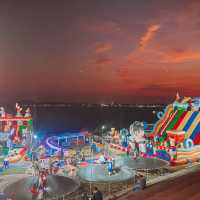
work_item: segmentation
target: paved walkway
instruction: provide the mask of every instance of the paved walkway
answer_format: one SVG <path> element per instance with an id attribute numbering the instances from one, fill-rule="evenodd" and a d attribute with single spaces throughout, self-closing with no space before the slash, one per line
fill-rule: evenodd
<path id="1" fill-rule="evenodd" d="M 30 175 L 24 174 L 17 174 L 13 175 L 6 175 L 0 176 L 0 193 L 3 193 L 4 190 L 8 185 L 13 183 L 19 180 L 29 176 Z"/>
<path id="2" fill-rule="evenodd" d="M 190 166 L 187 167 L 187 168 L 171 173 L 170 173 L 166 175 L 157 177 L 157 178 L 147 181 L 147 186 L 148 186 L 161 182 L 172 179 L 185 175 L 190 173 L 195 172 L 199 170 L 200 170 L 200 163 L 195 163 L 197 164 L 194 164 Z"/>
<path id="3" fill-rule="evenodd" d="M 161 182 L 170 180 L 186 175 L 200 170 L 200 163 L 198 163 L 191 165 L 184 169 L 180 170 L 176 172 L 171 173 L 161 176 L 151 179 L 147 181 L 147 188 L 153 185 Z M 117 198 L 121 199 L 126 198 L 124 197 L 128 195 L 126 194 L 132 193 L 132 187 L 124 191 L 120 191 L 120 192 L 115 194 L 114 196 L 115 200 Z M 109 196 L 111 197 L 106 197 L 105 200 L 108 200 L 113 198 L 113 196 Z"/>
<path id="4" fill-rule="evenodd" d="M 166 182 L 173 179 L 177 180 L 175 178 L 183 176 L 190 173 L 195 172 L 200 170 L 200 163 L 198 163 L 191 166 L 188 166 L 188 168 L 180 170 L 179 171 L 168 174 L 151 179 L 147 181 L 147 186 L 151 186 L 156 184 L 157 183 L 165 181 Z M 14 174 L 12 175 L 6 175 L 0 176 L 0 193 L 3 193 L 4 190 L 8 185 L 13 183 L 17 181 L 26 177 L 31 176 L 27 174 Z M 121 192 L 115 194 L 115 199 L 117 198 L 122 199 L 131 194 L 132 194 L 132 188 L 133 187 L 129 188 L 125 191 L 121 191 Z M 105 198 L 105 200 L 111 199 L 110 198 L 110 197 Z M 144 190 L 145 191 L 149 189 L 148 188 Z M 161 185 L 159 184 L 157 184 L 157 185 Z"/>
<path id="5" fill-rule="evenodd" d="M 150 200 L 199 200 L 200 198 L 199 181 L 200 183 L 200 171 L 196 171 L 198 172 L 193 172 L 189 174 L 185 175 L 182 176 L 175 179 L 168 180 L 158 184 L 156 184 L 146 188 L 145 190 L 138 192 L 130 192 L 118 199 L 121 200 Z"/>

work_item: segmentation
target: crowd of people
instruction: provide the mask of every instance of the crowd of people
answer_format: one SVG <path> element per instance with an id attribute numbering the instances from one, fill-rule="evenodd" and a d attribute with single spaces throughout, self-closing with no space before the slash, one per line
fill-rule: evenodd
<path id="1" fill-rule="evenodd" d="M 30 189 L 30 191 L 32 195 L 32 199 L 43 200 L 47 195 L 47 179 L 48 175 L 53 173 L 53 168 L 51 160 L 49 160 L 49 159 L 44 162 L 44 160 L 37 160 L 32 162 L 32 175 L 37 178 L 33 180 L 35 181 L 34 182 Z"/>
<path id="2" fill-rule="evenodd" d="M 52 160 L 51 158 L 47 158 L 45 159 L 36 159 L 36 160 L 32 162 L 32 176 L 36 177 L 36 179 L 37 181 L 33 183 L 30 189 L 30 191 L 32 195 L 32 199 L 35 199 L 40 200 L 45 199 L 45 198 L 47 194 L 47 179 L 48 175 L 52 175 L 57 174 L 57 173 L 61 167 L 62 164 L 61 164 L 63 161 L 63 165 L 65 169 L 66 167 L 72 171 L 72 172 L 67 175 L 69 175 L 74 176 L 75 171 L 72 164 L 74 164 L 74 160 L 73 159 L 59 160 Z"/>
<path id="3" fill-rule="evenodd" d="M 35 180 L 31 188 L 30 187 L 30 191 L 32 195 L 32 199 L 36 199 L 41 200 L 45 199 L 45 198 L 47 195 L 47 177 L 49 173 L 49 171 L 45 169 L 40 170 L 40 168 L 37 175 L 36 175 L 37 177 L 36 182 Z"/>

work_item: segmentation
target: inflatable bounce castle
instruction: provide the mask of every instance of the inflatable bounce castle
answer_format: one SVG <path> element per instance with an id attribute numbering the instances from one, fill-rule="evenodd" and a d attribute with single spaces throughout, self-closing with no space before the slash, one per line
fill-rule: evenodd
<path id="1" fill-rule="evenodd" d="M 28 107 L 23 115 L 22 113 L 22 109 L 17 103 L 16 105 L 16 113 L 17 114 L 13 115 L 6 113 L 4 108 L 0 106 L 0 144 L 2 151 L 0 154 L 7 156 L 10 162 L 14 162 L 18 161 L 25 156 L 29 146 L 31 145 L 32 141 L 32 121 L 31 112 L 29 108 Z"/>
<path id="2" fill-rule="evenodd" d="M 156 123 L 152 132 L 145 135 L 147 139 L 147 143 L 146 147 L 147 151 L 147 154 L 152 154 L 162 159 L 168 160 L 172 165 L 185 164 L 192 162 L 196 162 L 196 161 L 200 160 L 200 98 L 196 97 L 195 98 L 185 97 L 181 99 L 178 93 L 176 99 L 174 103 L 167 106 L 164 112 L 159 112 L 157 115 L 160 120 Z"/>

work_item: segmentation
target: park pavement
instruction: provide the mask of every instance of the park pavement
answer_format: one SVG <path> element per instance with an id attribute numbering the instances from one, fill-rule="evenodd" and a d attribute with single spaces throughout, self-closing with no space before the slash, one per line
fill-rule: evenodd
<path id="1" fill-rule="evenodd" d="M 9 175 L 1 175 L 0 178 L 0 193 L 3 193 L 4 189 L 9 185 L 19 180 L 27 177 L 31 175 L 25 174 L 11 174 Z"/>
<path id="2" fill-rule="evenodd" d="M 187 165 L 189 166 L 185 168 L 175 172 L 166 174 L 165 175 L 156 177 L 152 179 L 147 180 L 147 186 L 145 190 L 141 192 L 144 192 L 150 188 L 155 185 L 160 185 L 164 182 L 166 182 L 174 180 L 179 180 L 181 177 L 188 176 L 189 179 L 190 174 L 199 173 L 197 174 L 200 175 L 200 172 L 199 174 L 200 168 L 200 163 L 196 163 L 192 165 Z M 133 199 L 137 200 L 136 196 L 134 192 L 132 192 L 133 187 L 130 187 L 123 191 L 118 192 L 113 195 L 111 195 L 105 198 L 105 200 L 116 199 L 122 200 L 129 199 Z M 143 199 L 144 198 L 137 198 L 139 199 Z M 199 180 L 200 179 L 200 176 L 199 176 Z M 132 195 L 133 197 L 130 196 Z M 184 197 L 183 199 L 185 199 Z M 144 199 L 145 200 L 145 197 Z M 199 200 L 200 198 L 198 199 Z"/>

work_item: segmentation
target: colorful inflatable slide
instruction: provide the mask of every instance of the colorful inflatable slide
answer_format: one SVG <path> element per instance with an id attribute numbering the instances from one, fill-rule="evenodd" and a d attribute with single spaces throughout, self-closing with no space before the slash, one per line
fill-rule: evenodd
<path id="1" fill-rule="evenodd" d="M 16 113 L 15 115 L 11 114 L 8 114 L 3 107 L 0 107 L 0 144 L 3 148 L 8 149 L 6 156 L 9 161 L 11 163 L 19 161 L 24 158 L 25 158 L 27 151 L 30 147 L 33 141 L 33 126 L 30 107 L 29 109 L 28 107 L 23 113 L 23 111 L 22 107 L 17 104 L 16 105 Z"/>
<path id="2" fill-rule="evenodd" d="M 159 154 L 160 150 L 165 150 L 168 155 L 169 153 L 170 159 L 172 164 L 184 164 L 188 162 L 192 162 L 197 161 L 200 157 L 200 109 L 199 111 L 200 104 L 199 98 L 183 98 L 181 101 L 179 97 L 173 104 L 171 104 L 168 106 L 163 114 L 159 114 L 160 120 L 156 124 L 151 134 L 151 140 L 153 137 L 154 148 L 155 146 L 155 151 Z"/>
<path id="3" fill-rule="evenodd" d="M 15 163 L 23 159 L 26 155 L 27 147 L 25 147 L 15 150 L 13 152 L 12 151 L 8 157 L 8 161 L 11 163 Z"/>

